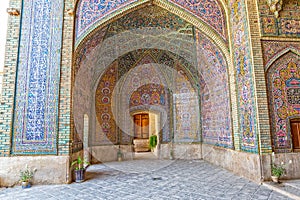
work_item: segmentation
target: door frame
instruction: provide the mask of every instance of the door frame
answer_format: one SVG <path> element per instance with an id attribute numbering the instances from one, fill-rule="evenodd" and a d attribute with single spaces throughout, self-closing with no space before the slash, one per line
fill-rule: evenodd
<path id="1" fill-rule="evenodd" d="M 290 137 L 291 145 L 291 150 L 294 152 L 300 152 L 300 148 L 295 149 L 294 146 L 293 137 L 294 137 L 292 133 L 292 128 L 291 124 L 294 122 L 299 122 L 300 124 L 300 117 L 299 116 L 295 117 L 289 118 L 288 123 L 289 121 L 288 125 Z M 298 142 L 300 142 L 300 138 L 298 138 Z M 299 135 L 300 137 L 300 134 Z"/>

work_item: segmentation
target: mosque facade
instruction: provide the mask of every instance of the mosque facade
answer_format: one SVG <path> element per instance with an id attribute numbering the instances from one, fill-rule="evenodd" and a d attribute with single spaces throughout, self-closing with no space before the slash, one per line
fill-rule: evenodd
<path id="1" fill-rule="evenodd" d="M 39 183 L 69 183 L 72 178 L 71 162 L 80 154 L 92 163 L 115 161 L 120 153 L 124 160 L 134 159 L 134 154 L 140 151 L 150 151 L 148 147 L 149 139 L 154 134 L 157 138 L 157 145 L 151 152 L 159 159 L 202 159 L 257 182 L 269 180 L 271 175 L 271 164 L 286 164 L 286 179 L 300 178 L 300 0 L 270 0 L 266 1 L 228 0 L 72 0 L 10 0 L 2 94 L 0 108 L 1 115 L 0 122 L 0 186 L 7 186 L 17 183 L 19 171 L 26 165 L 37 169 L 34 182 Z"/>

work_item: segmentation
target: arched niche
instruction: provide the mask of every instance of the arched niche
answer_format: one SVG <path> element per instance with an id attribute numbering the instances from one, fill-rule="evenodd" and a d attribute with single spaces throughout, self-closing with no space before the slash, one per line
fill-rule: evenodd
<path id="1" fill-rule="evenodd" d="M 297 98 L 300 98 L 300 58 L 299 53 L 291 50 L 285 52 L 279 57 L 271 64 L 269 66 L 267 70 L 267 81 L 269 104 L 269 108 L 271 119 L 271 123 L 272 143 L 274 151 L 279 152 L 292 152 L 292 140 L 290 126 L 290 120 L 296 118 L 300 118 L 300 103 Z"/>
<path id="2" fill-rule="evenodd" d="M 156 49 L 163 51 L 170 52 L 169 54 L 177 55 L 177 59 L 182 61 L 181 65 L 188 69 L 186 76 L 188 80 L 192 83 L 195 95 L 198 97 L 197 103 L 199 111 L 195 109 L 201 122 L 195 125 L 203 130 L 205 124 L 205 129 L 210 130 L 206 135 L 207 137 L 204 142 L 215 145 L 232 148 L 233 145 L 232 136 L 231 108 L 230 103 L 229 66 L 230 61 L 227 50 L 224 51 L 205 34 L 178 16 L 174 15 L 173 21 L 183 21 L 182 26 L 167 28 L 159 26 L 155 27 L 151 26 L 139 26 L 134 29 L 127 29 L 122 28 L 121 23 L 127 16 L 117 19 L 101 29 L 95 31 L 90 37 L 86 37 L 86 43 L 78 48 L 75 54 L 75 58 L 82 56 L 82 59 L 75 59 L 75 65 L 74 104 L 74 120 L 77 132 L 82 132 L 81 118 L 81 114 L 86 112 L 90 113 L 91 130 L 100 130 L 99 123 L 97 126 L 95 100 L 93 97 L 97 91 L 97 87 L 103 76 L 111 66 L 112 72 L 120 64 L 126 68 L 125 62 L 131 62 L 133 66 L 142 64 L 136 60 L 132 62 L 131 58 L 130 52 L 142 50 Z M 168 65 L 168 56 L 163 55 L 160 62 L 151 62 Z M 112 140 L 105 140 L 111 144 L 117 144 L 119 135 Z M 128 95 L 123 98 L 115 98 L 118 100 L 124 100 L 129 103 Z M 115 61 L 127 54 L 127 58 L 122 61 Z M 177 68 L 174 73 L 181 73 Z M 167 80 L 166 85 L 173 85 Z M 162 73 L 168 77 L 167 71 Z M 127 83 L 120 81 L 121 85 Z M 202 104 L 201 101 L 206 102 L 206 104 Z M 116 29 L 111 27 L 119 27 Z M 115 104 L 117 108 L 119 104 Z"/>

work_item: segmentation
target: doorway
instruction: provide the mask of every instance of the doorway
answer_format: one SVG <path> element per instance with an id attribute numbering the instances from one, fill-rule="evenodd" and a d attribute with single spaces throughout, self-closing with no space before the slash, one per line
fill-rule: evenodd
<path id="1" fill-rule="evenodd" d="M 134 121 L 134 141 L 133 139 L 134 147 L 134 151 L 137 152 L 146 152 L 150 151 L 149 144 L 149 114 L 147 113 L 143 113 L 139 114 L 135 114 L 133 117 Z"/>
<path id="2" fill-rule="evenodd" d="M 144 113 L 142 114 L 138 114 L 134 115 L 134 139 L 148 139 L 149 137 L 149 115 L 148 113 Z"/>
<path id="3" fill-rule="evenodd" d="M 300 119 L 292 119 L 290 122 L 291 131 L 293 147 L 293 151 L 298 152 L 300 152 Z"/>

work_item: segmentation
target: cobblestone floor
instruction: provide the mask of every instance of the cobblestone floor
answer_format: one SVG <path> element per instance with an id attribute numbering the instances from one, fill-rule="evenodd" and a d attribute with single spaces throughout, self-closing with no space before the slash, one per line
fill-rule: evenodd
<path id="1" fill-rule="evenodd" d="M 153 199 L 157 200 L 162 199 L 194 199 L 223 200 L 228 199 L 247 200 L 245 199 L 274 200 L 289 199 L 289 198 L 269 189 L 263 185 L 259 185 L 248 180 L 235 175 L 223 169 L 210 164 L 202 160 L 192 161 L 176 160 L 178 161 L 154 160 L 135 160 L 131 161 L 114 162 L 89 166 L 87 173 L 87 180 L 82 183 L 74 183 L 66 185 L 35 185 L 31 188 L 22 190 L 20 186 L 6 189 L 0 189 L 0 200 L 17 199 L 36 199 L 40 200 L 51 199 L 112 199 Z"/>

